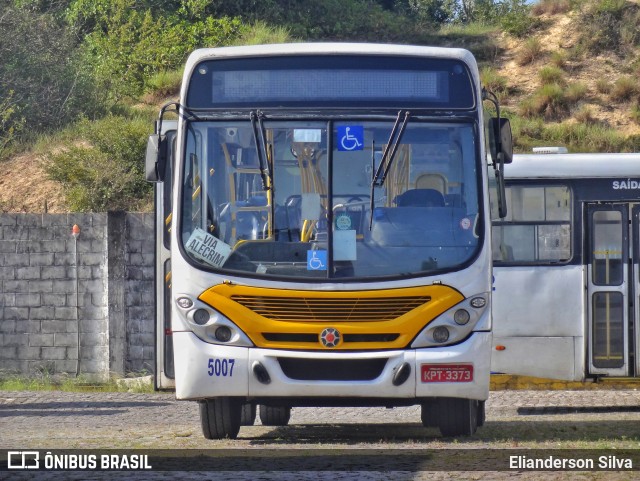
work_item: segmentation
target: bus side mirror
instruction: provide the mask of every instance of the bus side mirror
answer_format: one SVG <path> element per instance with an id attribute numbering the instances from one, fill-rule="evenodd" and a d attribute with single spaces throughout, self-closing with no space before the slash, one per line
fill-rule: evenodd
<path id="1" fill-rule="evenodd" d="M 146 180 L 150 182 L 163 182 L 167 155 L 167 141 L 166 136 L 157 134 L 151 134 L 148 139 L 145 162 Z"/>
<path id="2" fill-rule="evenodd" d="M 513 142 L 511 129 L 509 120 L 505 118 L 494 118 L 496 117 L 490 119 L 488 127 L 489 127 L 489 146 L 492 159 L 499 159 L 498 154 L 502 153 L 502 160 L 504 164 L 508 164 L 512 162 L 513 156 Z"/>

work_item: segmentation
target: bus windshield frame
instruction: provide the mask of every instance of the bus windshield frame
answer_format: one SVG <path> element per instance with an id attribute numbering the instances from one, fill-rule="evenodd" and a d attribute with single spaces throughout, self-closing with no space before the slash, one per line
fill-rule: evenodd
<path id="1" fill-rule="evenodd" d="M 179 248 L 188 262 L 199 269 L 244 277 L 257 277 L 298 282 L 356 281 L 365 282 L 430 275 L 463 269 L 475 260 L 484 242 L 483 196 L 478 123 L 472 116 L 413 117 L 407 127 L 384 186 L 373 186 L 374 172 L 378 167 L 396 117 L 390 114 L 384 118 L 368 119 L 364 116 L 326 117 L 311 120 L 267 118 L 257 134 L 247 114 L 244 120 L 220 117 L 210 120 L 185 121 L 184 161 L 180 179 Z M 258 160 L 260 148 L 267 164 L 262 166 Z M 370 207 L 372 192 L 375 200 L 373 212 Z"/>

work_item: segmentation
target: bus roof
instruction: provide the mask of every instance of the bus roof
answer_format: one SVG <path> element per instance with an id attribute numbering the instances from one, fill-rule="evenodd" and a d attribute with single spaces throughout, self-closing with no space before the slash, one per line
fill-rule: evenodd
<path id="1" fill-rule="evenodd" d="M 640 153 L 578 153 L 574 154 L 515 154 L 512 163 L 505 165 L 505 179 L 545 179 L 568 178 L 599 178 L 624 176 L 625 177 L 640 177 Z"/>
<path id="2" fill-rule="evenodd" d="M 275 44 L 229 47 L 210 48 L 198 49 L 191 53 L 187 62 L 186 69 L 190 70 L 194 64 L 206 59 L 272 56 L 301 55 L 369 55 L 413 56 L 439 58 L 451 58 L 460 60 L 472 66 L 476 66 L 475 58 L 468 50 L 460 48 L 452 48 L 420 46 L 365 43 L 331 43 L 320 42 L 316 43 L 301 43 Z"/>

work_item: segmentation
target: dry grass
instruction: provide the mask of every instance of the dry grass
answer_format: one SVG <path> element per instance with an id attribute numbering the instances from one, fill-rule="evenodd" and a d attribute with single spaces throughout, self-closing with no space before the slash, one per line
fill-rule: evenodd
<path id="1" fill-rule="evenodd" d="M 599 78 L 596 82 L 595 86 L 598 93 L 605 95 L 609 95 L 611 92 L 613 87 L 609 80 L 608 80 L 604 78 Z"/>
<path id="2" fill-rule="evenodd" d="M 160 103 L 165 99 L 171 97 L 177 97 L 179 93 L 182 80 L 182 71 L 164 71 L 153 76 L 148 82 L 149 87 L 142 99 L 146 104 L 153 105 Z"/>
<path id="3" fill-rule="evenodd" d="M 620 102 L 632 100 L 636 96 L 640 95 L 640 86 L 635 78 L 628 76 L 620 77 L 614 84 L 610 95 L 612 100 Z"/>
<path id="4" fill-rule="evenodd" d="M 555 15 L 569 12 L 572 8 L 570 0 L 542 0 L 533 6 L 531 10 L 533 15 L 539 16 L 544 15 Z"/>
<path id="5" fill-rule="evenodd" d="M 543 48 L 542 43 L 539 38 L 535 37 L 531 37 L 526 40 L 516 57 L 516 61 L 520 66 L 524 66 L 532 63 L 541 57 L 543 53 Z"/>
<path id="6" fill-rule="evenodd" d="M 640 125 L 640 101 L 631 106 L 631 113 L 630 115 L 632 120 L 636 123 Z"/>
<path id="7" fill-rule="evenodd" d="M 594 124 L 596 121 L 592 107 L 584 105 L 574 112 L 573 117 L 579 122 L 585 124 Z"/>
<path id="8" fill-rule="evenodd" d="M 556 83 L 544 84 L 532 97 L 531 97 L 522 102 L 520 106 L 520 111 L 523 116 L 530 118 L 541 116 L 549 120 L 556 119 L 560 119 L 568 113 L 569 104 L 562 86 Z"/>
<path id="9" fill-rule="evenodd" d="M 585 98 L 588 90 L 587 86 L 584 83 L 578 82 L 569 85 L 566 89 L 565 93 L 565 97 L 568 103 L 572 103 L 574 104 Z"/>
<path id="10" fill-rule="evenodd" d="M 542 85 L 553 84 L 563 85 L 565 82 L 565 75 L 563 70 L 555 66 L 545 66 L 539 70 L 538 74 L 540 78 Z"/>
<path id="11" fill-rule="evenodd" d="M 506 77 L 502 76 L 494 69 L 490 67 L 485 67 L 481 69 L 480 76 L 482 85 L 497 96 L 500 101 L 508 94 L 509 90 Z"/>
<path id="12" fill-rule="evenodd" d="M 48 179 L 40 157 L 35 152 L 29 151 L 16 156 L 0 163 L 0 212 L 63 213 L 69 211 L 66 203 L 62 186 L 58 183 Z"/>
<path id="13" fill-rule="evenodd" d="M 550 63 L 551 65 L 564 70 L 567 66 L 567 53 L 561 50 L 557 50 L 559 51 L 552 52 L 550 58 Z"/>

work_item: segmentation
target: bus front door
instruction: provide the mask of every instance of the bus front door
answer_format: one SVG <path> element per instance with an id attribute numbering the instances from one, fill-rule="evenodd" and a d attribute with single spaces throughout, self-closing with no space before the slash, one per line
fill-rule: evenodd
<path id="1" fill-rule="evenodd" d="M 588 369 L 590 375 L 621 376 L 633 376 L 640 372 L 637 365 L 638 357 L 635 355 L 638 317 L 638 304 L 636 296 L 640 291 L 634 288 L 640 279 L 638 267 L 639 239 L 638 219 L 640 206 L 626 203 L 609 203 L 607 204 L 589 204 L 587 208 L 586 237 L 588 337 L 587 335 Z"/>
<path id="2" fill-rule="evenodd" d="M 168 160 L 164 166 L 163 182 L 155 184 L 155 303 L 155 341 L 154 386 L 156 390 L 175 390 L 174 369 L 173 339 L 171 328 L 171 264 L 170 249 L 172 221 L 172 191 L 174 144 L 176 133 L 176 121 L 163 121 L 163 134 L 167 136 L 168 148 Z"/>

